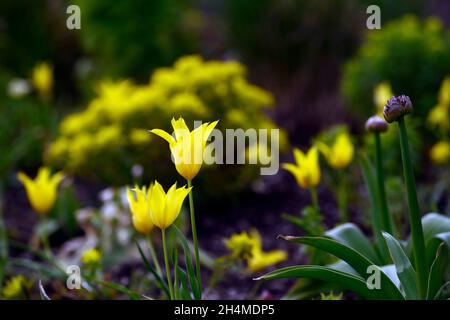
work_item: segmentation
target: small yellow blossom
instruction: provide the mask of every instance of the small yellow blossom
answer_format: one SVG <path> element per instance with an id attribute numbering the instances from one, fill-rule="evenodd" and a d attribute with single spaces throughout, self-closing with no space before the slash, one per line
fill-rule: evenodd
<path id="1" fill-rule="evenodd" d="M 262 240 L 258 230 L 252 229 L 250 233 L 244 232 L 237 234 L 233 234 L 230 238 L 225 240 L 225 244 L 231 252 L 231 259 L 244 259 L 247 263 L 247 268 L 253 272 L 257 272 L 287 259 L 287 252 L 280 250 L 275 250 L 267 252 L 264 252 L 262 246 Z"/>
<path id="2" fill-rule="evenodd" d="M 156 181 L 150 188 L 148 196 L 150 207 L 150 213 L 153 224 L 163 230 L 171 226 L 178 216 L 179 214 L 184 200 L 193 187 L 186 188 L 186 187 L 177 188 L 175 183 L 166 193 L 160 184 Z"/>
<path id="3" fill-rule="evenodd" d="M 330 147 L 323 143 L 319 142 L 318 145 L 319 150 L 322 152 L 330 166 L 337 170 L 342 169 L 348 166 L 352 162 L 354 154 L 354 147 L 350 139 L 350 136 L 345 132 L 341 132 L 336 138 L 332 146 Z"/>
<path id="4" fill-rule="evenodd" d="M 149 200 L 147 191 L 145 187 L 140 188 L 136 187 L 132 190 L 127 189 L 127 196 L 130 208 L 132 215 L 132 221 L 134 226 L 137 231 L 143 234 L 147 235 L 153 230 L 154 226 L 151 218 Z M 134 196 L 132 191 L 134 191 L 136 196 Z"/>
<path id="5" fill-rule="evenodd" d="M 181 176 L 188 180 L 192 180 L 198 173 L 203 163 L 203 156 L 208 138 L 218 121 L 203 124 L 199 127 L 191 131 L 188 128 L 183 118 L 180 117 L 178 120 L 172 119 L 171 123 L 173 127 L 175 135 L 175 138 L 167 132 L 160 129 L 153 129 L 151 132 L 165 139 L 168 143 L 175 162 L 176 169 Z"/>
<path id="6" fill-rule="evenodd" d="M 374 103 L 376 107 L 377 112 L 382 115 L 383 109 L 387 101 L 394 95 L 391 88 L 390 84 L 387 82 L 382 82 L 375 87 L 374 92 Z"/>
<path id="7" fill-rule="evenodd" d="M 445 78 L 441 86 L 439 94 L 439 102 L 444 105 L 450 106 L 450 76 L 449 76 Z"/>
<path id="8" fill-rule="evenodd" d="M 84 251 L 81 258 L 81 262 L 86 265 L 90 265 L 97 264 L 101 261 L 101 257 L 102 257 L 101 253 L 98 249 L 94 248 L 91 248 L 91 249 Z"/>
<path id="9" fill-rule="evenodd" d="M 53 85 L 53 69 L 47 62 L 42 62 L 35 66 L 32 73 L 32 82 L 34 86 L 38 92 L 42 97 L 47 97 L 50 95 Z"/>
<path id="10" fill-rule="evenodd" d="M 328 294 L 321 293 L 321 300 L 342 300 L 343 294 L 341 293 L 337 294 L 337 295 L 332 292 L 331 292 Z"/>
<path id="11" fill-rule="evenodd" d="M 445 104 L 439 104 L 434 107 L 431 110 L 428 115 L 427 122 L 432 125 L 442 129 L 442 130 L 447 131 L 450 129 L 450 106 L 446 106 Z"/>
<path id="12" fill-rule="evenodd" d="M 432 161 L 436 164 L 443 165 L 450 165 L 450 143 L 447 141 L 440 141 L 433 146 L 430 151 L 430 157 Z"/>
<path id="13" fill-rule="evenodd" d="M 292 173 L 296 180 L 299 186 L 306 189 L 317 186 L 320 181 L 320 168 L 319 164 L 318 151 L 317 147 L 310 148 L 306 154 L 299 149 L 294 147 L 294 151 L 295 164 L 287 163 L 283 164 L 283 168 L 288 171 Z"/>
<path id="14" fill-rule="evenodd" d="M 2 296 L 7 299 L 18 299 L 22 297 L 25 289 L 29 286 L 27 279 L 22 275 L 18 275 L 10 279 L 6 284 L 2 291 Z"/>
<path id="15" fill-rule="evenodd" d="M 19 172 L 17 176 L 25 187 L 30 204 L 37 213 L 41 215 L 46 215 L 53 207 L 57 197 L 57 187 L 64 177 L 61 171 L 51 175 L 50 169 L 46 167 L 41 167 L 34 181 L 22 172 Z"/>

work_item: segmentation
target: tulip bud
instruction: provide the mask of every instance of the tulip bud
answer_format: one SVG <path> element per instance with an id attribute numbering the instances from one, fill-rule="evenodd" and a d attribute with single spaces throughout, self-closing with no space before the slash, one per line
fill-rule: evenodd
<path id="1" fill-rule="evenodd" d="M 365 127 L 367 131 L 372 132 L 383 132 L 387 131 L 388 127 L 388 124 L 379 116 L 375 116 L 377 115 L 370 117 L 366 122 Z"/>
<path id="2" fill-rule="evenodd" d="M 394 97 L 390 98 L 384 108 L 383 113 L 385 120 L 389 123 L 396 121 L 401 117 L 412 112 L 413 108 L 412 103 L 409 97 L 405 95 L 400 95 L 402 96 Z"/>

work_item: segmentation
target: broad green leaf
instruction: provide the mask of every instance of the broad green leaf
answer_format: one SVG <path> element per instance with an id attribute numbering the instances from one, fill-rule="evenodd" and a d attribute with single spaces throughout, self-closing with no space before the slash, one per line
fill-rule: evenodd
<path id="1" fill-rule="evenodd" d="M 330 230 L 325 233 L 325 235 L 357 251 L 363 255 L 376 264 L 380 266 L 381 262 L 377 256 L 369 240 L 354 223 L 345 223 Z"/>
<path id="2" fill-rule="evenodd" d="M 363 278 L 328 268 L 329 267 L 317 266 L 303 265 L 301 266 L 292 266 L 276 270 L 266 274 L 256 279 L 257 280 L 265 280 L 289 278 L 304 278 L 322 280 L 328 282 L 335 283 L 348 290 L 355 292 L 365 299 L 387 299 L 387 297 L 384 290 L 370 289 L 367 286 L 366 282 Z M 396 299 L 404 299 L 400 294 Z"/>
<path id="3" fill-rule="evenodd" d="M 446 300 L 450 299 L 450 282 L 446 282 L 445 284 L 440 287 L 435 297 L 434 296 L 434 300 Z"/>
<path id="4" fill-rule="evenodd" d="M 192 262 L 192 257 L 191 252 L 189 248 L 188 242 L 183 233 L 174 225 L 173 227 L 182 246 L 185 254 L 185 259 L 186 267 L 190 285 L 195 299 L 197 300 L 201 300 L 201 292 L 197 277 L 196 276 L 195 271 Z"/>
<path id="5" fill-rule="evenodd" d="M 167 284 L 164 280 L 155 270 L 151 265 L 149 261 L 146 257 L 143 251 L 138 242 L 139 241 L 135 241 L 142 260 L 146 269 L 155 277 L 156 283 L 159 288 L 163 291 L 166 296 L 166 297 L 170 297 L 170 292 Z"/>
<path id="6" fill-rule="evenodd" d="M 450 218 L 446 216 L 436 213 L 427 213 L 422 219 L 422 224 L 425 242 L 427 246 L 429 242 L 430 242 L 435 235 L 441 233 L 450 232 Z"/>
<path id="7" fill-rule="evenodd" d="M 446 248 L 444 243 L 441 243 L 437 251 L 435 259 L 432 264 L 430 270 L 428 279 L 427 298 L 428 300 L 434 298 L 439 289 L 443 285 L 444 275 L 445 269 L 448 263 L 448 249 Z"/>
<path id="8" fill-rule="evenodd" d="M 368 273 L 368 268 L 376 264 L 359 252 L 352 248 L 333 239 L 322 237 L 282 237 L 288 241 L 309 245 L 333 255 L 344 261 L 362 277 L 371 276 Z M 386 293 L 387 298 L 398 299 L 403 296 L 393 282 L 380 270 L 381 282 L 381 290 Z"/>
<path id="9" fill-rule="evenodd" d="M 450 230 L 449 232 L 445 232 L 436 234 L 428 241 L 428 244 L 426 248 L 427 260 L 430 266 L 433 262 L 436 256 L 437 251 L 440 245 L 443 243 L 445 244 L 446 250 L 450 251 Z"/>
<path id="10" fill-rule="evenodd" d="M 383 235 L 385 239 L 391 255 L 393 261 L 396 267 L 396 271 L 399 279 L 400 279 L 402 289 L 404 290 L 406 299 L 411 299 L 415 300 L 419 299 L 419 291 L 417 285 L 417 280 L 416 273 L 409 259 L 403 250 L 399 242 L 392 236 L 389 233 L 383 232 Z"/>

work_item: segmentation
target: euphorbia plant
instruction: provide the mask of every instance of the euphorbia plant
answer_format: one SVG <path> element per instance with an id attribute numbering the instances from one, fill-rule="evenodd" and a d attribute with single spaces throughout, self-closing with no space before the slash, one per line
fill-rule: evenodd
<path id="1" fill-rule="evenodd" d="M 331 254 L 341 259 L 341 263 L 327 266 L 309 265 L 287 267 L 267 274 L 257 279 L 296 278 L 304 278 L 317 279 L 337 284 L 342 290 L 350 290 L 358 293 L 361 297 L 371 299 L 424 299 L 445 298 L 446 279 L 445 271 L 448 266 L 448 256 L 450 245 L 450 218 L 438 214 L 432 213 L 425 216 L 420 220 L 419 210 L 411 161 L 409 157 L 409 148 L 404 116 L 412 111 L 412 105 L 410 99 L 405 96 L 391 98 L 385 107 L 384 114 L 388 122 L 399 121 L 402 155 L 412 237 L 412 241 L 405 247 L 389 233 L 383 232 L 382 234 L 394 265 L 385 265 L 363 234 L 353 224 L 344 224 L 326 233 L 325 237 L 282 237 L 286 240 L 312 246 Z M 372 267 L 378 270 L 380 278 L 380 288 L 370 288 L 367 280 Z M 416 263 L 411 263 L 412 256 Z"/>

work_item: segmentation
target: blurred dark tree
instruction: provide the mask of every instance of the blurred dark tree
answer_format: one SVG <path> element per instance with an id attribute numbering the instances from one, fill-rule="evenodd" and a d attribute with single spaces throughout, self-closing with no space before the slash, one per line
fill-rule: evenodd
<path id="1" fill-rule="evenodd" d="M 112 2 L 108 0 L 77 0 L 74 2 L 80 6 L 82 18 L 81 41 L 85 48 L 92 56 L 95 62 L 100 68 L 102 74 L 106 74 L 116 77 L 132 76 L 147 79 L 151 70 L 158 66 L 169 65 L 178 57 L 184 54 L 194 52 L 196 48 L 196 36 L 192 29 L 192 25 L 201 21 L 192 21 L 189 8 L 189 0 L 138 0 L 116 1 Z M 195 17 L 200 20 L 201 16 Z"/>

